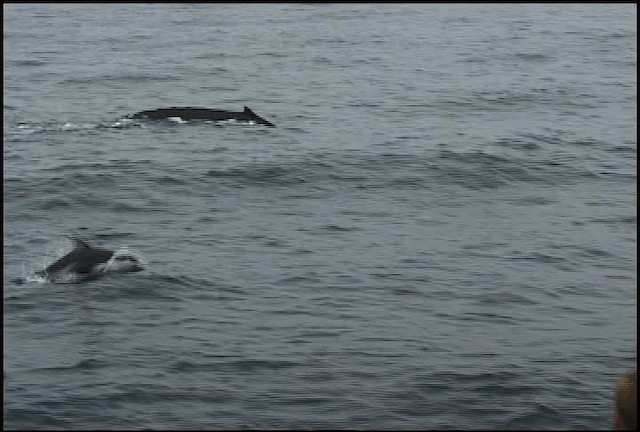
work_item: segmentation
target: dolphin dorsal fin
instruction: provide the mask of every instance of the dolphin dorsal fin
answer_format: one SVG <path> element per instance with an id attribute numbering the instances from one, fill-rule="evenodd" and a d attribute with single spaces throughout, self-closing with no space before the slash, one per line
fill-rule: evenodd
<path id="1" fill-rule="evenodd" d="M 69 238 L 73 241 L 74 245 L 74 249 L 92 248 L 91 247 L 91 245 L 90 245 L 84 240 L 76 236 L 72 236 Z"/>

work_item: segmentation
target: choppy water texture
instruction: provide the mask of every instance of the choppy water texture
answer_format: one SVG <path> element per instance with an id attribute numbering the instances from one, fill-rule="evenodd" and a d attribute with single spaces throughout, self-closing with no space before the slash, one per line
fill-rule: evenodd
<path id="1" fill-rule="evenodd" d="M 4 4 L 4 428 L 13 429 L 157 428 L 594 429 L 610 428 L 614 378 L 636 363 L 636 36 L 636 6 L 631 4 L 325 4 L 43 4 Z M 75 230 L 103 247 L 134 247 L 148 260 L 149 270 L 76 284 L 11 283 L 12 279 L 52 261 L 71 247 L 65 236 Z M 137 111 L 169 106 L 200 106 L 240 111 L 245 104 L 278 127 L 236 124 L 127 124 L 119 120 Z"/>

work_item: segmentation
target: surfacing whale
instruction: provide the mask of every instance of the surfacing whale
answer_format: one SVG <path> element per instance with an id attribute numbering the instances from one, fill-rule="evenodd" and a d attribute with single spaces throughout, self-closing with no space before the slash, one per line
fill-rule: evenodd
<path id="1" fill-rule="evenodd" d="M 145 266 L 140 258 L 125 248 L 122 248 L 114 251 L 106 249 L 94 247 L 78 237 L 71 237 L 74 243 L 73 250 L 51 264 L 44 269 L 35 272 L 35 276 L 44 278 L 48 281 L 55 281 L 70 277 L 74 280 L 82 281 L 94 278 L 106 273 L 112 273 L 135 272 L 144 270 Z"/>
<path id="2" fill-rule="evenodd" d="M 256 114 L 248 107 L 244 105 L 244 110 L 240 112 L 194 107 L 178 107 L 162 108 L 151 110 L 141 111 L 130 116 L 131 119 L 155 120 L 164 120 L 172 118 L 179 118 L 185 121 L 194 120 L 222 121 L 227 120 L 233 120 L 247 122 L 252 122 L 270 127 L 275 127 L 274 124 Z"/>

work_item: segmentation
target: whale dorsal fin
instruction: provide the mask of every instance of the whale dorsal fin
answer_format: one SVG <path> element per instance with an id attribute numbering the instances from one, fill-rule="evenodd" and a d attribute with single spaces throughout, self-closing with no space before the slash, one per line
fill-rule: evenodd
<path id="1" fill-rule="evenodd" d="M 253 112 L 248 106 L 244 106 L 244 113 L 251 114 L 253 114 Z"/>

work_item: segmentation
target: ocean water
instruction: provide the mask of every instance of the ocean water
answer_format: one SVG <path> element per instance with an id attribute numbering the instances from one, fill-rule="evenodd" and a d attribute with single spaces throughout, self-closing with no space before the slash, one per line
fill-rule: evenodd
<path id="1" fill-rule="evenodd" d="M 614 379 L 637 362 L 637 6 L 626 4 L 4 4 L 3 96 L 3 408 L 5 429 L 492 429 L 610 429 Z M 14 283 L 72 248 L 66 236 L 75 231 L 104 248 L 134 248 L 149 262 L 145 272 L 107 276 L 85 283 Z M 200 106 L 240 111 L 245 104 L 278 127 L 237 123 L 126 123 L 121 119 L 137 111 L 172 106 Z"/>

